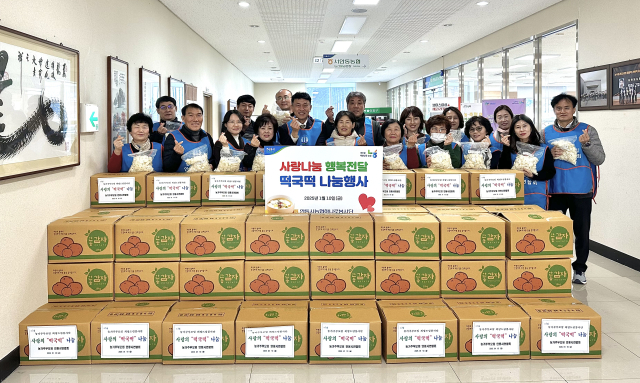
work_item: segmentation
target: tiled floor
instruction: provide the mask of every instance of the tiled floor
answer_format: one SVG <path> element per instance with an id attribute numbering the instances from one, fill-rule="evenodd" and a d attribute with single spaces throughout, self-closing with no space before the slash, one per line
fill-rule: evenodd
<path id="1" fill-rule="evenodd" d="M 278 382 L 359 383 L 387 383 L 402 382 L 411 383 L 434 382 L 572 382 L 609 383 L 613 382 L 640 383 L 640 328 L 637 324 L 640 317 L 640 273 L 592 253 L 590 257 L 590 268 L 587 274 L 588 282 L 586 286 L 574 286 L 574 296 L 595 309 L 603 317 L 603 358 L 592 360 L 547 360 L 475 362 L 428 363 L 388 365 L 282 365 L 172 366 L 147 364 L 137 365 L 49 366 L 20 367 L 2 383 L 42 383 L 46 382 L 65 383 L 109 383 L 113 382 L 142 383 L 190 383 L 217 382 L 272 383 Z"/>

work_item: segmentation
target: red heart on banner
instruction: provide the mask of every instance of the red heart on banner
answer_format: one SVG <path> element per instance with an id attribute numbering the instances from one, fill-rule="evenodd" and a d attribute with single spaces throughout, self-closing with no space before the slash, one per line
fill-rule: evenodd
<path id="1" fill-rule="evenodd" d="M 369 197 L 365 194 L 361 194 L 358 199 L 361 206 L 363 210 L 367 209 L 372 208 L 376 201 L 374 197 Z"/>

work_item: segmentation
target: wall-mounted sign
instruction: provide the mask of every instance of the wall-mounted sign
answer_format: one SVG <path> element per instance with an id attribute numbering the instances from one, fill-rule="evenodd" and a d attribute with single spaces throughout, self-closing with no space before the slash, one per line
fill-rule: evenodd
<path id="1" fill-rule="evenodd" d="M 437 87 L 445 85 L 444 84 L 444 71 L 440 71 L 440 72 L 434 74 L 423 78 L 423 89 L 428 89 Z"/>
<path id="2" fill-rule="evenodd" d="M 364 111 L 365 114 L 388 114 L 392 113 L 392 108 L 390 107 L 382 107 L 378 108 L 365 108 Z"/>
<path id="3" fill-rule="evenodd" d="M 345 69 L 356 68 L 369 68 L 369 55 L 359 55 L 337 54 L 323 54 L 323 68 Z"/>

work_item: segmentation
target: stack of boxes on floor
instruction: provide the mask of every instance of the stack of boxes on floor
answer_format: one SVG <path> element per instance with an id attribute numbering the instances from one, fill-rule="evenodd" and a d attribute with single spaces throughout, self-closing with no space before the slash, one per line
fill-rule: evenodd
<path id="1" fill-rule="evenodd" d="M 420 169 L 413 171 L 384 171 L 391 189 L 382 213 L 337 215 L 265 214 L 262 190 L 263 172 L 228 174 L 238 186 L 224 190 L 210 174 L 97 174 L 91 180 L 92 208 L 48 225 L 48 302 L 20 323 L 21 364 L 157 363 L 176 364 L 257 363 L 380 363 L 383 358 L 389 363 L 506 359 L 600 357 L 600 316 L 571 296 L 572 223 L 565 215 L 523 205 L 521 186 L 515 199 L 480 200 L 480 172 L 459 170 L 443 171 Z M 460 182 L 462 197 L 454 199 L 438 182 Z M 131 187 L 136 196 L 128 202 L 114 202 L 122 188 Z M 184 194 L 182 202 L 172 202 L 170 196 L 159 199 L 153 193 Z M 177 189 L 174 177 L 189 177 Z M 516 185 L 522 185 L 522 172 L 516 172 Z"/>

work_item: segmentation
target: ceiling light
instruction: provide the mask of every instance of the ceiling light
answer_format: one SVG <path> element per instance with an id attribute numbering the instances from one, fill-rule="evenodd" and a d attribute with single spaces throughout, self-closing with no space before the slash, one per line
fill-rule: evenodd
<path id="1" fill-rule="evenodd" d="M 427 40 L 420 40 L 421 43 L 426 43 L 429 41 Z"/>
<path id="2" fill-rule="evenodd" d="M 392 62 L 397 62 L 397 60 L 392 60 Z"/>
<path id="3" fill-rule="evenodd" d="M 258 40 L 257 42 L 262 44 L 266 42 L 263 40 Z"/>
<path id="4" fill-rule="evenodd" d="M 275 61 L 273 60 L 268 60 L 269 63 L 273 63 Z"/>
<path id="5" fill-rule="evenodd" d="M 380 0 L 353 0 L 353 5 L 377 5 L 379 1 Z"/>
<path id="6" fill-rule="evenodd" d="M 260 26 L 258 25 L 249 25 L 249 27 L 253 28 L 257 28 Z"/>
<path id="7" fill-rule="evenodd" d="M 481 1 L 477 3 L 475 3 L 479 6 L 485 6 L 489 4 L 487 1 Z"/>
<path id="8" fill-rule="evenodd" d="M 354 35 L 358 33 L 364 24 L 367 18 L 366 16 L 346 16 L 341 28 L 339 34 L 345 34 Z"/>
<path id="9" fill-rule="evenodd" d="M 325 83 L 328 81 L 325 79 L 320 79 L 316 82 L 319 83 Z"/>
<path id="10" fill-rule="evenodd" d="M 326 68 L 321 71 L 324 73 L 330 73 L 334 72 L 335 68 Z"/>
<path id="11" fill-rule="evenodd" d="M 248 2 L 244 1 L 241 1 L 237 4 L 240 6 L 244 8 L 249 7 L 250 4 Z"/>
<path id="12" fill-rule="evenodd" d="M 442 25 L 445 27 L 449 27 L 453 25 L 454 24 L 449 24 L 451 23 L 447 24 Z"/>
<path id="13" fill-rule="evenodd" d="M 342 41 L 338 40 L 336 41 L 335 41 L 333 46 L 331 50 L 332 53 L 346 53 L 353 41 Z"/>

